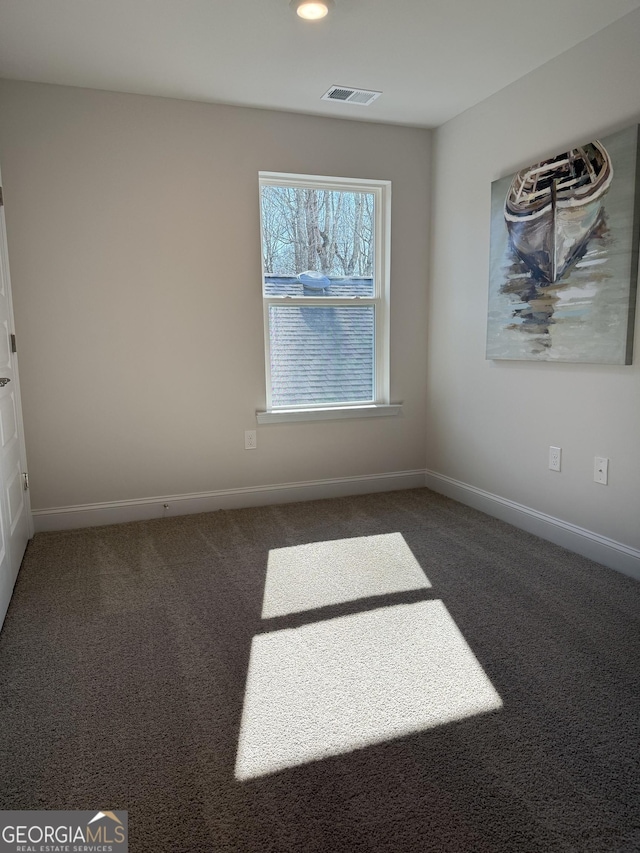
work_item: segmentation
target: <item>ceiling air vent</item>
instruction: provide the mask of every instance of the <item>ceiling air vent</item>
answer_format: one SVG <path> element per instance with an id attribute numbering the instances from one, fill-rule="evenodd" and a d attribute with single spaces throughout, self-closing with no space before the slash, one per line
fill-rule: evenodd
<path id="1" fill-rule="evenodd" d="M 322 96 L 322 100 L 335 101 L 366 106 L 370 104 L 383 93 L 369 90 L 355 89 L 350 87 L 334 85 Z"/>

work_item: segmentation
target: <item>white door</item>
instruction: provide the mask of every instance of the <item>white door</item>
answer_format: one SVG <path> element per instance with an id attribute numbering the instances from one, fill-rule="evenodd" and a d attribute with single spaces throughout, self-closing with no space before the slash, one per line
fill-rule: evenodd
<path id="1" fill-rule="evenodd" d="M 16 355 L 13 351 L 13 318 L 4 210 L 0 194 L 0 532 L 0 628 L 4 619 L 28 540 L 33 534 L 32 520 L 26 480 L 26 464 Z"/>

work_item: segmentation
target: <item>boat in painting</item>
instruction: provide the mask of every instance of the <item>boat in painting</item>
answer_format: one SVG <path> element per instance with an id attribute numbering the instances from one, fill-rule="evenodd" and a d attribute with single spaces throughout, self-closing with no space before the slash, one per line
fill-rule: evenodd
<path id="1" fill-rule="evenodd" d="M 512 246 L 517 254 L 531 270 L 533 277 L 545 284 L 555 283 L 585 253 L 588 242 L 599 222 L 604 197 L 610 186 L 614 174 L 609 154 L 600 142 L 595 141 L 523 169 L 514 176 L 505 200 L 504 215 Z"/>

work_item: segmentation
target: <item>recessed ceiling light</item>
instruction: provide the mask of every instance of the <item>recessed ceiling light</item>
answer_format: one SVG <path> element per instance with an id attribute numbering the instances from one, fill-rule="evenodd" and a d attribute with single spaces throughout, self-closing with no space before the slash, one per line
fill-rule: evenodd
<path id="1" fill-rule="evenodd" d="M 296 11 L 297 15 L 307 20 L 318 20 L 323 18 L 327 15 L 329 11 L 334 5 L 334 0 L 291 0 L 290 6 Z"/>

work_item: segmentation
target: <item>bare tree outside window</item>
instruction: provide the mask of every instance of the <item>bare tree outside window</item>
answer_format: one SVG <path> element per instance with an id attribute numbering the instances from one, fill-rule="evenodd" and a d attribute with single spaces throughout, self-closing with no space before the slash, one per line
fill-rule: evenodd
<path id="1" fill-rule="evenodd" d="M 278 276 L 297 275 L 304 271 L 318 271 L 329 277 L 372 277 L 374 254 L 374 193 L 341 191 L 299 187 L 269 185 L 262 188 L 263 265 L 265 274 Z"/>

